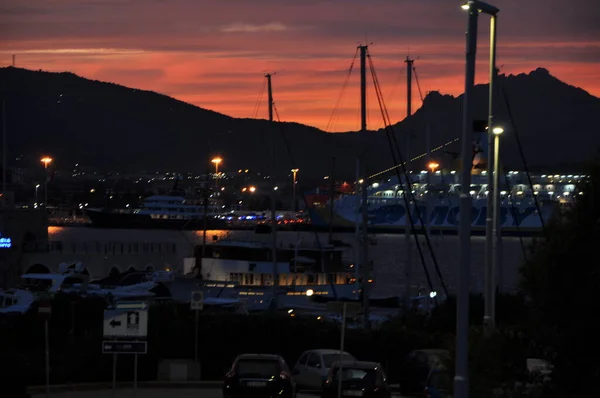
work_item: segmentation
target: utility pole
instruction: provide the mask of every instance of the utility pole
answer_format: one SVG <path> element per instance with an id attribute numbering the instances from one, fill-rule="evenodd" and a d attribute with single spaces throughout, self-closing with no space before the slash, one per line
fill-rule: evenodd
<path id="1" fill-rule="evenodd" d="M 457 292 L 456 353 L 455 366 L 454 393 L 456 398 L 469 398 L 468 357 L 469 311 L 470 277 L 471 234 L 471 210 L 472 200 L 470 193 L 472 159 L 473 95 L 477 41 L 478 9 L 474 0 L 469 0 L 468 19 L 466 42 L 465 87 L 463 99 L 463 112 L 461 146 L 461 159 L 462 159 L 460 204 L 459 211 L 459 260 Z"/>
<path id="2" fill-rule="evenodd" d="M 404 191 L 405 203 L 405 245 L 406 249 L 405 258 L 406 259 L 405 266 L 406 283 L 405 296 L 405 305 L 406 309 L 410 308 L 411 302 L 412 267 L 412 259 L 411 232 L 412 228 L 409 214 L 411 210 L 410 201 L 410 196 L 409 192 L 411 188 L 411 183 L 407 175 L 406 187 Z M 405 62 L 407 65 L 407 118 L 411 116 L 412 112 L 412 72 L 414 60 L 407 56 Z M 406 136 L 406 162 L 409 159 L 411 136 L 409 131 Z"/>
<path id="3" fill-rule="evenodd" d="M 275 132 L 273 116 L 273 103 L 271 73 L 265 75 L 268 83 L 268 114 L 272 133 L 271 144 L 271 167 L 270 178 L 273 183 L 271 190 L 271 226 L 272 248 L 273 276 L 273 296 L 271 305 L 274 312 L 278 312 L 278 291 L 279 279 L 277 261 L 277 238 L 276 231 L 277 227 L 275 195 L 275 187 L 276 189 L 274 174 L 275 176 Z"/>
<path id="4" fill-rule="evenodd" d="M 365 329 L 369 329 L 369 272 L 370 266 L 369 262 L 368 249 L 368 187 L 369 183 L 366 173 L 366 158 L 367 138 L 366 95 L 366 61 L 368 46 L 362 44 L 359 48 L 360 52 L 361 74 L 360 90 L 361 98 L 361 132 L 364 145 L 363 159 L 361 163 L 363 178 L 363 183 L 361 184 L 362 210 L 361 259 L 360 263 L 363 271 L 363 307 L 364 325 Z"/>

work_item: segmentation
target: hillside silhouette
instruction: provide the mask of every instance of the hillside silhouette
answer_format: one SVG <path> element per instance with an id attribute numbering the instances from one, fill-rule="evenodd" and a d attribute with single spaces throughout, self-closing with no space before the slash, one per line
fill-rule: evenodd
<path id="1" fill-rule="evenodd" d="M 25 164 L 38 164 L 40 154 L 50 154 L 57 159 L 57 167 L 68 168 L 77 163 L 86 169 L 128 172 L 157 171 L 204 172 L 209 154 L 219 153 L 226 158 L 225 170 L 250 169 L 269 172 L 271 143 L 275 146 L 276 176 L 286 176 L 293 165 L 302 169 L 303 178 L 320 178 L 331 173 L 331 156 L 336 156 L 336 175 L 340 178 L 354 178 L 356 156 L 366 151 L 368 173 L 389 168 L 392 164 L 388 141 L 383 130 L 368 132 L 367 138 L 356 132 L 330 134 L 316 128 L 296 123 L 276 123 L 274 127 L 267 120 L 234 118 L 198 107 L 157 93 L 82 78 L 70 73 L 54 73 L 9 67 L 0 69 L 1 96 L 6 99 L 9 159 L 22 154 Z M 581 163 L 592 156 L 600 145 L 600 138 L 594 116 L 600 113 L 600 100 L 581 89 L 566 84 L 555 78 L 545 69 L 538 69 L 529 73 L 499 77 L 496 119 L 506 130 L 502 145 L 503 162 L 508 169 L 523 169 L 515 141 L 515 129 L 519 134 L 527 160 L 536 170 L 565 171 L 578 168 Z M 429 120 L 432 149 L 461 135 L 462 98 L 431 92 L 426 97 L 422 108 L 409 118 L 393 126 L 403 152 L 406 133 L 414 136 L 411 156 L 425 151 L 425 126 Z M 478 85 L 475 90 L 477 119 L 487 119 L 487 85 Z M 431 156 L 449 168 L 455 167 L 452 157 L 438 151 Z M 504 101 L 504 92 L 514 116 L 514 126 L 510 121 Z M 443 150 L 459 152 L 458 142 Z M 413 169 L 423 168 L 422 163 L 414 165 Z"/>

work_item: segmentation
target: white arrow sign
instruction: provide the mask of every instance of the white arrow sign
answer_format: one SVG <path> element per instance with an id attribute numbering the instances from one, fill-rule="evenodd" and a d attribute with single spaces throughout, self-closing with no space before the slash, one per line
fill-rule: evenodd
<path id="1" fill-rule="evenodd" d="M 147 327 L 148 313 L 144 310 L 132 310 L 128 311 L 118 310 L 105 310 L 104 315 L 104 326 L 103 328 L 104 336 L 119 337 L 147 337 Z"/>

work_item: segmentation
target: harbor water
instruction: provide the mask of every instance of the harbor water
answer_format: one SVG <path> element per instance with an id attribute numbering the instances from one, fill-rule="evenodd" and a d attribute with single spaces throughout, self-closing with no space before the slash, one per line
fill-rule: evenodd
<path id="1" fill-rule="evenodd" d="M 23 273 L 34 264 L 42 264 L 54 271 L 59 263 L 80 261 L 86 265 L 93 278 L 104 276 L 113 267 L 122 272 L 130 268 L 143 269 L 150 267 L 154 269 L 183 269 L 184 258 L 192 257 L 194 246 L 202 244 L 204 231 L 193 231 L 134 229 L 100 229 L 88 227 L 49 227 L 50 252 L 24 258 Z M 430 235 L 432 251 L 428 250 L 424 237 L 419 236 L 424 262 L 417 250 L 415 240 L 411 238 L 412 260 L 411 293 L 428 293 L 429 289 L 425 269 L 427 269 L 435 291 L 441 291 L 441 284 L 433 262 L 437 263 L 440 273 L 450 293 L 456 289 L 456 269 L 458 265 L 458 238 L 454 236 Z M 406 288 L 406 273 L 407 269 L 405 236 L 396 234 L 379 234 L 370 236 L 369 257 L 373 263 L 374 285 L 372 290 L 373 296 L 402 296 Z M 500 264 L 497 281 L 503 292 L 516 290 L 519 280 L 519 268 L 523 263 L 523 256 L 531 242 L 531 238 L 503 237 L 501 247 Z M 484 270 L 485 237 L 473 235 L 471 258 L 471 291 L 482 293 Z M 301 232 L 278 232 L 278 245 L 282 247 L 294 246 L 300 241 L 302 245 L 315 244 L 318 240 L 324 245 L 328 240 L 327 233 Z M 247 241 L 252 240 L 271 242 L 270 235 L 256 234 L 252 231 L 209 230 L 206 234 L 207 245 L 224 238 Z M 333 233 L 333 239 L 354 245 L 354 233 Z M 354 263 L 354 250 L 349 248 L 346 260 L 350 263 Z"/>

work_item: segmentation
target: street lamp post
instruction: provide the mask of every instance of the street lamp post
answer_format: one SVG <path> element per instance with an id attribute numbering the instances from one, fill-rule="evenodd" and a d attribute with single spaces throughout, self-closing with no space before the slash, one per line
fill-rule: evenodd
<path id="1" fill-rule="evenodd" d="M 455 398 L 468 398 L 469 394 L 468 367 L 469 299 L 470 288 L 471 212 L 471 205 L 472 199 L 470 195 L 472 155 L 473 100 L 472 98 L 474 85 L 477 38 L 478 10 L 475 6 L 477 1 L 471 0 L 466 4 L 468 17 L 466 40 L 465 87 L 463 99 L 462 131 L 461 144 L 461 187 L 459 207 L 459 263 L 457 279 L 457 297 L 456 350 L 454 386 Z"/>
<path id="2" fill-rule="evenodd" d="M 47 185 L 48 187 L 48 173 L 47 175 L 48 164 L 52 162 L 53 160 L 52 158 L 48 157 L 44 157 L 40 160 L 44 165 L 45 174 L 44 179 L 44 207 L 47 208 L 48 192 Z"/>
<path id="3" fill-rule="evenodd" d="M 211 162 L 215 164 L 215 185 L 217 189 L 217 193 L 218 191 L 218 181 L 219 175 L 218 168 L 219 170 L 219 165 L 222 161 L 222 159 L 220 157 L 216 157 L 212 159 Z"/>
<path id="4" fill-rule="evenodd" d="M 487 180 L 488 193 L 487 198 L 486 221 L 485 259 L 484 308 L 484 316 L 483 320 L 484 332 L 488 336 L 495 328 L 494 307 L 493 309 L 495 292 L 493 269 L 494 253 L 493 232 L 496 221 L 494 214 L 493 203 L 495 196 L 495 188 L 493 182 L 494 174 L 495 154 L 494 141 L 495 143 L 493 104 L 494 94 L 494 85 L 496 77 L 496 38 L 497 16 L 499 9 L 486 3 L 479 1 L 464 3 L 463 8 L 467 9 L 472 6 L 477 8 L 477 12 L 482 12 L 490 15 L 490 45 L 488 99 L 488 120 L 487 137 L 488 139 Z"/>
<path id="5" fill-rule="evenodd" d="M 495 127 L 492 131 L 494 138 L 494 147 L 493 182 L 493 228 L 492 255 L 492 264 L 489 276 L 490 282 L 490 314 L 493 326 L 495 322 L 495 308 L 496 277 L 496 273 L 499 266 L 499 252 L 498 248 L 499 238 L 499 214 L 500 210 L 499 171 L 500 157 L 499 153 L 500 135 L 505 131 L 500 127 Z"/>
<path id="6" fill-rule="evenodd" d="M 40 186 L 40 184 L 36 184 L 35 189 L 35 200 L 34 207 L 37 207 L 38 203 L 38 190 Z"/>
<path id="7" fill-rule="evenodd" d="M 431 197 L 432 193 L 431 180 L 432 176 L 435 172 L 435 170 L 441 165 L 436 162 L 431 162 L 427 165 L 428 169 L 427 176 L 427 183 L 426 206 L 426 213 L 425 217 L 426 229 L 428 235 L 430 235 L 431 229 Z"/>
<path id="8" fill-rule="evenodd" d="M 471 221 L 471 205 L 472 199 L 470 193 L 472 152 L 473 102 L 472 98 L 474 83 L 477 41 L 478 13 L 483 12 L 495 16 L 499 10 L 492 6 L 477 0 L 470 0 L 463 4 L 462 8 L 468 12 L 468 22 L 466 38 L 466 58 L 464 103 L 463 108 L 463 126 L 461 148 L 461 158 L 462 162 L 461 179 L 459 234 L 459 267 L 457 301 L 457 321 L 456 354 L 454 388 L 456 398 L 469 398 L 468 361 L 469 311 L 470 277 L 470 257 L 471 241 L 470 237 Z M 488 126 L 489 131 L 492 126 Z"/>
<path id="9" fill-rule="evenodd" d="M 297 211 L 296 200 L 296 176 L 299 169 L 295 168 L 291 170 L 293 174 L 293 203 L 292 201 L 293 206 L 292 207 L 293 211 Z"/>

